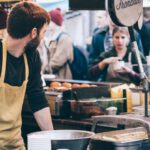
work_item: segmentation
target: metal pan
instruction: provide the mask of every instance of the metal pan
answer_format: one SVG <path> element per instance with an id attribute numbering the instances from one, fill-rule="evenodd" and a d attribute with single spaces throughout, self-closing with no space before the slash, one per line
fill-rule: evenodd
<path id="1" fill-rule="evenodd" d="M 95 135 L 93 132 L 78 130 L 55 130 L 51 131 L 44 131 L 36 132 L 28 134 L 28 149 L 31 150 L 39 150 L 38 144 L 41 147 L 43 147 L 43 150 L 47 149 L 49 150 L 50 148 L 50 142 L 51 144 L 51 149 L 54 150 L 62 149 L 67 150 L 86 150 L 89 143 L 89 140 Z M 40 150 L 42 150 L 41 148 Z"/>

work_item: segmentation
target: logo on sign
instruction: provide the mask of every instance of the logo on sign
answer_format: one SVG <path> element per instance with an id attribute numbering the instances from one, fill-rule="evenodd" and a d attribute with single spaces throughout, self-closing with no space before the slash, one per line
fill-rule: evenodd
<path id="1" fill-rule="evenodd" d="M 116 5 L 116 9 L 118 10 L 127 8 L 135 5 L 140 4 L 144 1 L 142 0 L 129 0 L 123 1 L 125 0 L 120 0 L 119 4 Z"/>

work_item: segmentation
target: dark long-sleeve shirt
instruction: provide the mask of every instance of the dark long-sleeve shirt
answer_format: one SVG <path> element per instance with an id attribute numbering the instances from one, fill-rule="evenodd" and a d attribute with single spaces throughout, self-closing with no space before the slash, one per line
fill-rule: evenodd
<path id="1" fill-rule="evenodd" d="M 89 66 L 88 76 L 90 80 L 94 80 L 95 81 L 100 79 L 98 78 L 100 78 L 105 81 L 106 76 L 108 67 L 108 65 L 102 70 L 99 69 L 98 64 L 105 59 L 111 57 L 117 57 L 117 53 L 114 47 L 112 50 L 104 52 L 96 59 L 90 67 Z M 137 64 L 137 60 L 135 54 L 135 52 L 128 48 L 126 53 L 124 57 L 123 56 L 123 61 L 128 62 L 129 54 L 131 51 L 131 64 Z M 143 55 L 141 53 L 142 63 L 144 63 L 145 65 L 146 61 Z M 134 70 L 137 72 L 138 72 L 138 70 Z"/>
<path id="2" fill-rule="evenodd" d="M 35 112 L 39 110 L 48 106 L 43 89 L 42 84 L 40 72 L 41 70 L 41 63 L 39 55 L 40 54 L 36 51 L 34 51 L 30 53 L 27 53 L 28 64 L 29 68 L 29 75 L 26 93 L 28 97 L 29 103 L 33 112 Z M 25 69 L 24 60 L 23 56 L 19 56 L 21 57 L 17 58 L 8 53 L 7 51 L 7 60 L 6 69 L 5 80 L 4 82 L 9 84 L 13 86 L 18 86 L 22 85 L 22 84 L 25 79 Z M 2 44 L 0 40 L 0 73 L 1 75 L 2 61 Z"/>

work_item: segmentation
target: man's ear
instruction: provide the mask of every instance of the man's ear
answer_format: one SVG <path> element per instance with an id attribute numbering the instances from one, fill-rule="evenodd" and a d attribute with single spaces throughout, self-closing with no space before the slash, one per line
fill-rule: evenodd
<path id="1" fill-rule="evenodd" d="M 31 31 L 31 38 L 34 39 L 37 35 L 37 28 L 33 28 Z"/>

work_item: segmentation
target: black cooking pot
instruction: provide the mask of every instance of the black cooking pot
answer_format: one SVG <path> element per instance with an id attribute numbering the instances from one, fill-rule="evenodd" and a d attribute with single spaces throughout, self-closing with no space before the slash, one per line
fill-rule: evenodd
<path id="1" fill-rule="evenodd" d="M 92 132 L 77 130 L 54 130 L 52 131 L 44 131 L 32 133 L 28 135 L 28 145 L 29 143 L 30 138 L 32 138 L 32 135 L 38 135 L 36 136 L 40 135 L 40 138 L 42 134 L 43 138 L 45 138 L 45 136 L 49 138 L 51 142 L 51 146 L 52 148 L 50 149 L 55 150 L 59 149 L 74 150 L 87 150 L 87 147 L 89 143 L 90 138 L 95 134 Z"/>

